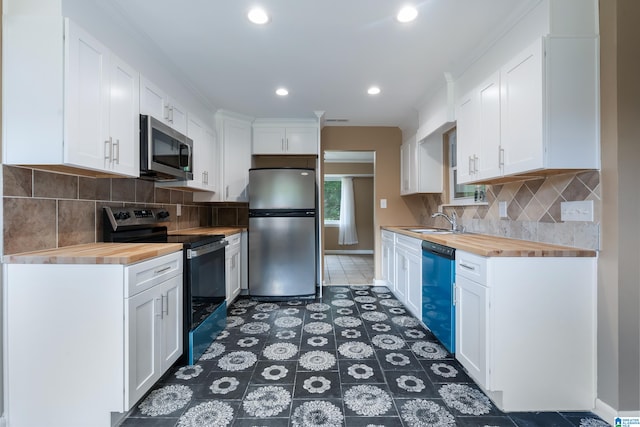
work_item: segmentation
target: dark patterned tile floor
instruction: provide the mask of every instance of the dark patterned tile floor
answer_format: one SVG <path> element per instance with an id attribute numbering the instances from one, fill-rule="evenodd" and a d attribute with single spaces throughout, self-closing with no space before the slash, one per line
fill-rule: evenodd
<path id="1" fill-rule="evenodd" d="M 167 427 L 205 427 L 243 426 L 321 427 L 516 426 L 522 427 L 575 426 L 593 427 L 609 425 L 591 413 L 503 413 L 485 396 L 460 365 L 386 288 L 363 285 L 326 287 L 324 298 L 313 301 L 260 302 L 245 298 L 238 299 L 229 309 L 227 327 L 194 366 L 174 366 L 151 391 L 130 413 L 120 426 Z"/>

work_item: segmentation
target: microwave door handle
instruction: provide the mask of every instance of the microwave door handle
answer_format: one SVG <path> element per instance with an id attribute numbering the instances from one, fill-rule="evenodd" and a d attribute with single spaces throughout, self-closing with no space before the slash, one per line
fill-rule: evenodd
<path id="1" fill-rule="evenodd" d="M 192 161 L 192 149 L 190 145 L 186 144 L 188 153 L 187 161 L 187 165 L 185 165 L 189 170 L 190 168 L 190 164 Z"/>

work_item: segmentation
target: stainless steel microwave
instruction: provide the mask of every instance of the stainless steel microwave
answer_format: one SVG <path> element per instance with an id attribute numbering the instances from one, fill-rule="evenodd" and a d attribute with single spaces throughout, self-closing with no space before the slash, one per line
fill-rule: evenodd
<path id="1" fill-rule="evenodd" d="M 180 133 L 151 116 L 147 115 L 140 115 L 140 178 L 159 180 L 193 180 L 193 141 L 186 136 Z"/>

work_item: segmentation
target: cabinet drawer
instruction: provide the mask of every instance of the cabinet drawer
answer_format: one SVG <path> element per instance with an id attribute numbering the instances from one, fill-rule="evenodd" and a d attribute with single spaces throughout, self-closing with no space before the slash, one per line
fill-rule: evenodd
<path id="1" fill-rule="evenodd" d="M 422 249 L 422 241 L 423 240 L 399 234 L 396 234 L 396 245 L 405 247 L 408 250 L 420 256 Z"/>
<path id="2" fill-rule="evenodd" d="M 381 234 L 382 240 L 386 241 L 393 244 L 395 241 L 395 239 L 396 233 L 386 230 L 382 230 Z"/>
<path id="3" fill-rule="evenodd" d="M 241 242 L 241 233 L 237 233 L 226 237 L 226 239 L 229 243 L 228 248 L 231 248 L 235 246 L 240 246 Z"/>
<path id="4" fill-rule="evenodd" d="M 183 272 L 183 252 L 179 251 L 171 254 L 166 255 L 132 265 L 125 268 L 125 297 L 130 297 L 139 293 Z"/>
<path id="5" fill-rule="evenodd" d="M 480 284 L 486 285 L 487 279 L 487 259 L 477 255 L 462 251 L 456 251 L 456 275 L 465 277 Z"/>

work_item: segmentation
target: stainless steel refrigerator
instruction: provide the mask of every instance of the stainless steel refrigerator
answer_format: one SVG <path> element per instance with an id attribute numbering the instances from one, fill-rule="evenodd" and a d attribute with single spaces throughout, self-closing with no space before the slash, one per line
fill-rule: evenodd
<path id="1" fill-rule="evenodd" d="M 317 192 L 315 176 L 315 170 L 294 168 L 255 168 L 249 170 L 249 295 L 266 298 L 315 296 L 317 279 Z"/>

